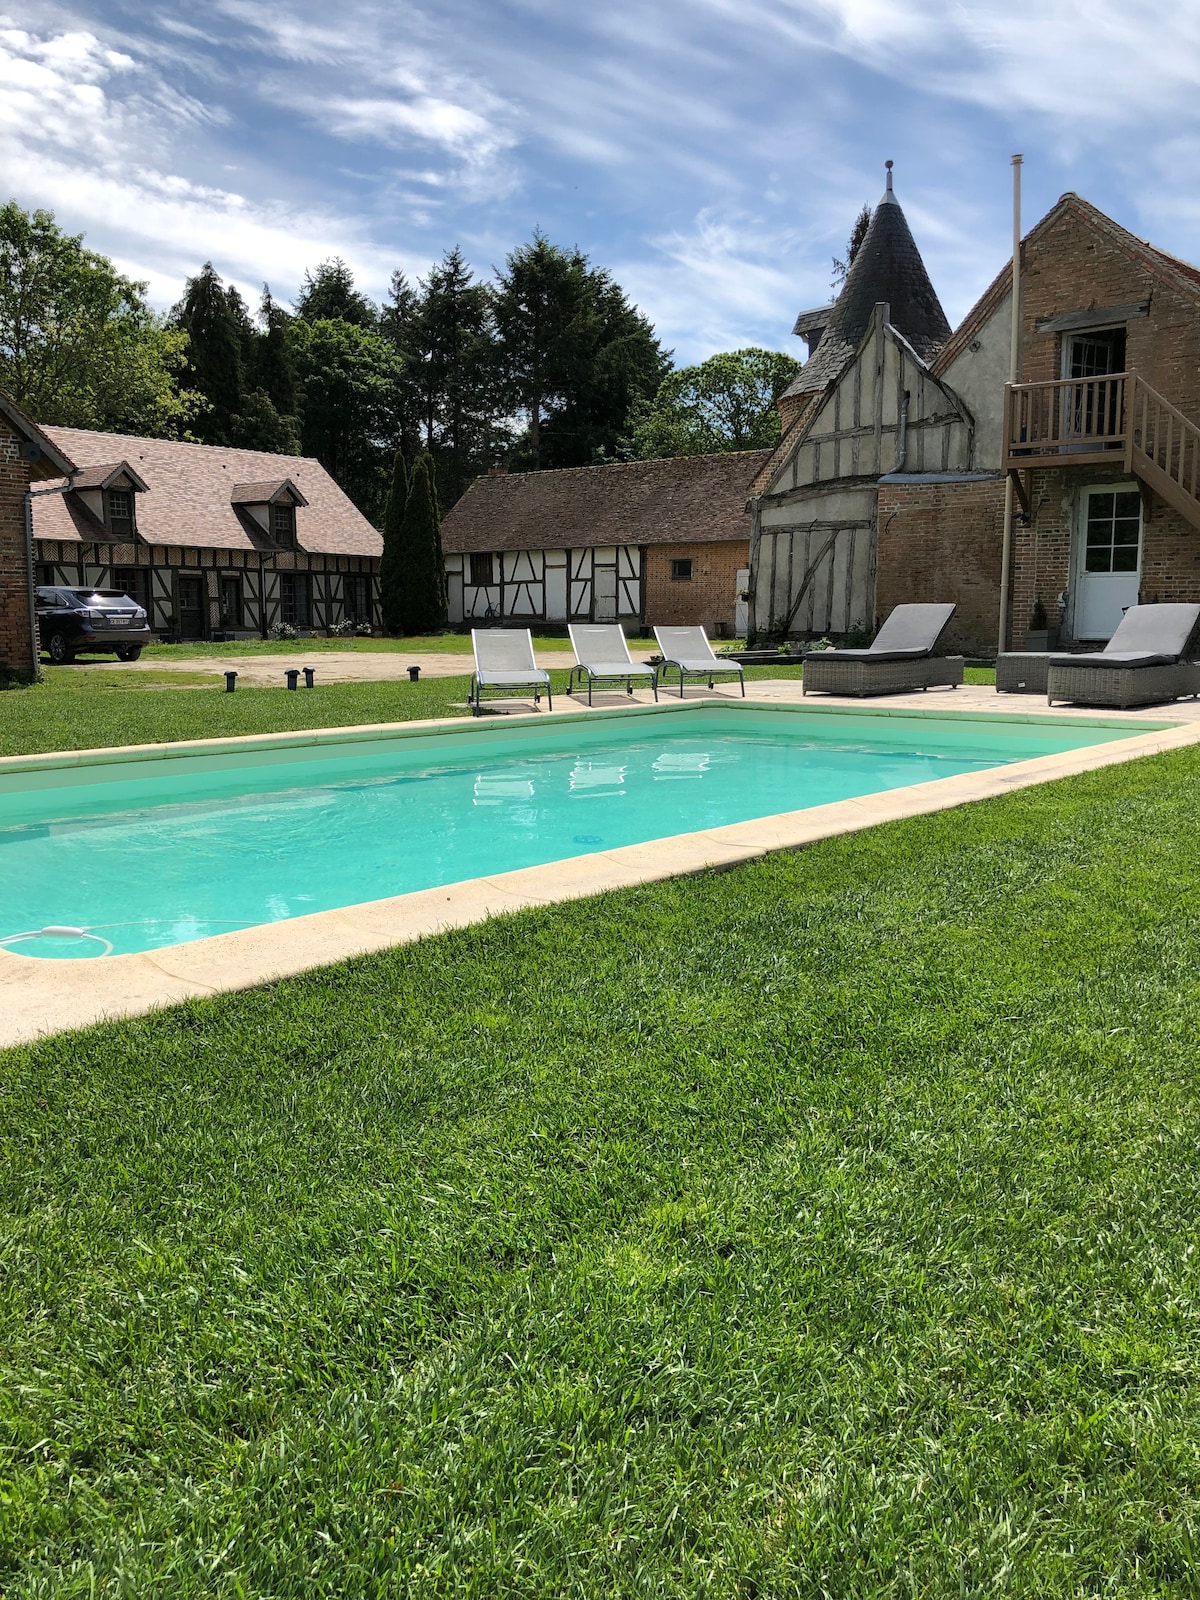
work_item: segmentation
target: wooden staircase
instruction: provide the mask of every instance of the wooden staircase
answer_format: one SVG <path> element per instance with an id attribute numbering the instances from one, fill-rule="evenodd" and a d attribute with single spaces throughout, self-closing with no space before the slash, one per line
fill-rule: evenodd
<path id="1" fill-rule="evenodd" d="M 1013 478 L 1024 512 L 1030 514 L 1029 473 L 1035 468 L 1071 468 L 1100 465 L 1119 466 L 1181 514 L 1194 527 L 1200 530 L 1200 428 L 1134 372 L 1098 377 L 1006 386 L 1004 402 L 1004 468 Z"/>

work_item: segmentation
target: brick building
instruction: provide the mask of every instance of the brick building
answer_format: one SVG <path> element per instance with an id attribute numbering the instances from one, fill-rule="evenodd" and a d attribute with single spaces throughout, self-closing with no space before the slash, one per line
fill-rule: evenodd
<path id="1" fill-rule="evenodd" d="M 37 676 L 37 657 L 33 603 L 33 559 L 30 537 L 32 484 L 73 471 L 73 461 L 6 396 L 0 392 L 0 674 L 27 680 Z"/>
<path id="2" fill-rule="evenodd" d="M 1019 382 L 1010 389 L 996 375 L 1006 365 L 1011 322 L 1010 265 L 1001 272 L 938 355 L 933 369 L 967 399 L 976 417 L 976 463 L 1013 476 L 1019 510 L 1013 541 L 1010 645 L 1019 648 L 1038 608 L 1065 645 L 1108 640 L 1127 606 L 1139 601 L 1200 600 L 1200 281 L 1200 271 L 1132 235 L 1081 197 L 1067 193 L 1021 242 Z M 1003 497 L 1002 480 L 992 488 L 978 524 L 951 526 L 956 507 L 937 515 L 901 494 L 897 506 L 906 544 L 936 552 L 932 559 L 995 572 L 991 648 L 995 649 L 1000 593 L 995 527 Z"/>
<path id="3" fill-rule="evenodd" d="M 747 584 L 750 522 L 746 507 L 747 487 L 770 453 L 759 451 L 672 458 L 520 474 L 497 471 L 477 480 L 444 519 L 443 534 L 451 622 L 560 623 L 571 621 L 618 621 L 629 631 L 664 624 L 702 624 L 714 635 L 729 635 L 744 628 L 744 609 L 737 597 Z"/>
<path id="4" fill-rule="evenodd" d="M 38 584 L 121 588 L 146 607 L 152 628 L 165 636 L 189 639 L 266 636 L 274 623 L 288 623 L 302 632 L 319 631 L 344 620 L 377 624 L 380 536 L 319 463 L 313 459 L 171 441 L 50 427 L 43 436 L 72 468 L 51 493 L 33 497 L 33 553 Z"/>
<path id="5" fill-rule="evenodd" d="M 998 646 L 1005 481 L 1011 475 L 1019 508 L 1013 537 L 1008 648 L 1020 647 L 1034 626 L 1049 627 L 1064 645 L 1091 645 L 1110 638 L 1126 606 L 1139 601 L 1200 599 L 1200 271 L 1141 241 L 1075 194 L 1066 194 L 1021 242 L 1019 383 L 1008 386 L 1012 263 L 1007 264 L 953 334 L 930 306 L 932 290 L 892 193 L 890 184 L 837 303 L 800 316 L 795 330 L 810 341 L 811 357 L 781 403 L 785 438 L 754 484 L 753 619 L 759 631 L 797 634 L 875 626 L 898 602 L 955 600 L 952 642 L 971 653 L 993 654 Z"/>

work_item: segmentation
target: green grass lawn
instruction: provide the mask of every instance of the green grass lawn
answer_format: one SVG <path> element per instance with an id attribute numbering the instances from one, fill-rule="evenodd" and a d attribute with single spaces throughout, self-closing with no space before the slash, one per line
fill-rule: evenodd
<path id="1" fill-rule="evenodd" d="M 53 1040 L 0 1056 L 0 1591 L 10 1600 L 66 1596 L 759 1597 L 1180 1596 L 1200 1589 L 1200 1161 L 1200 756 L 1187 750 L 773 857 L 732 870 L 521 914 L 271 986 Z"/>

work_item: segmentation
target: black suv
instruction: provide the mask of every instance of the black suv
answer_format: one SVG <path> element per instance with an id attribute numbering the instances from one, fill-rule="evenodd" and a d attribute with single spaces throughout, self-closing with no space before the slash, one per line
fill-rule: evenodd
<path id="1" fill-rule="evenodd" d="M 39 586 L 36 590 L 36 608 L 41 646 L 55 664 L 69 663 L 77 654 L 114 652 L 123 661 L 136 660 L 151 636 L 145 610 L 121 591 L 100 589 L 94 590 Z"/>

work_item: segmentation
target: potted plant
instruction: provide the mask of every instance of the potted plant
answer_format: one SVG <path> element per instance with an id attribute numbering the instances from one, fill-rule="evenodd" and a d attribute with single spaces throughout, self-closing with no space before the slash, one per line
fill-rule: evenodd
<path id="1" fill-rule="evenodd" d="M 1024 648 L 1028 652 L 1045 654 L 1056 647 L 1058 640 L 1058 629 L 1049 627 L 1046 610 L 1041 600 L 1037 598 L 1032 609 L 1029 625 L 1025 633 Z"/>

